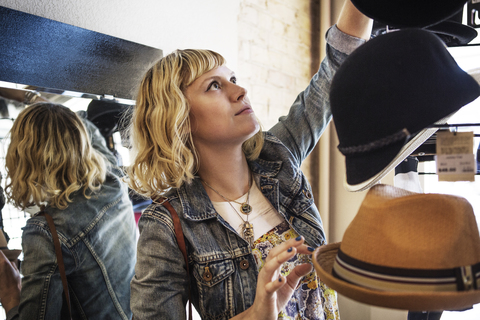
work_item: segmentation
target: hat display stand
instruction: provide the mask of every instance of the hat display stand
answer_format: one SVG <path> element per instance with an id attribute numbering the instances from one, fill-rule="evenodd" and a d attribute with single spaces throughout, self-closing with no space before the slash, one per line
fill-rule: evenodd
<path id="1" fill-rule="evenodd" d="M 423 29 L 433 33 L 439 37 L 445 43 L 447 47 L 452 47 L 474 45 L 478 44 L 468 44 L 478 37 L 478 31 L 473 27 L 462 23 L 463 17 L 463 10 L 461 10 L 451 17 L 434 25 L 422 28 Z M 390 32 L 402 29 L 402 28 L 390 25 L 387 25 L 375 20 L 373 26 L 372 33 L 372 37 L 374 37 Z"/>
<path id="2" fill-rule="evenodd" d="M 480 94 L 480 87 L 473 77 L 460 68 L 441 40 L 430 32 L 417 28 L 408 28 L 375 37 L 354 51 L 339 68 L 332 81 L 330 93 L 331 108 L 339 143 L 338 149 L 345 156 L 346 170 L 345 188 L 349 191 L 361 191 L 366 190 L 377 183 L 425 141 L 438 130 L 433 125 L 445 124 L 451 116 L 464 106 L 477 98 Z"/>
<path id="3" fill-rule="evenodd" d="M 418 181 L 408 181 L 412 175 L 418 176 L 416 156 L 426 155 L 422 148 L 428 146 L 428 155 L 435 156 L 435 131 L 480 124 L 474 123 L 450 124 L 449 119 L 460 109 L 480 96 L 480 81 L 476 75 L 462 71 L 446 47 L 474 45 L 478 35 L 475 25 L 462 23 L 467 1 L 450 1 L 441 5 L 436 2 L 395 0 L 387 1 L 351 0 L 357 9 L 374 20 L 372 38 L 352 53 L 340 67 L 333 79 L 330 94 L 332 113 L 339 142 L 338 149 L 345 157 L 346 168 L 344 186 L 347 191 L 367 191 L 364 201 L 344 233 L 342 241 L 317 248 L 313 258 L 314 267 L 321 280 L 328 286 L 348 298 L 368 305 L 409 311 L 408 320 L 440 319 L 444 310 L 463 311 L 480 302 L 480 236 L 471 204 L 465 198 L 444 194 L 424 194 Z M 381 184 L 381 179 L 395 168 L 400 188 Z"/>
<path id="4" fill-rule="evenodd" d="M 410 154 L 410 156 L 416 157 L 420 163 L 421 162 L 434 161 L 435 159 L 436 151 L 437 133 L 443 131 L 451 131 L 458 132 L 459 128 L 466 128 L 468 129 L 477 127 L 480 128 L 480 123 L 460 123 L 456 124 L 452 124 L 434 125 L 432 127 L 438 128 L 439 130 L 429 138 L 426 141 Z M 473 137 L 480 137 L 480 133 L 474 133 Z M 479 159 L 479 155 L 477 154 L 476 158 Z M 420 174 L 424 174 L 421 171 Z"/>
<path id="5" fill-rule="evenodd" d="M 402 0 L 351 0 L 358 10 L 367 16 L 384 24 L 405 28 L 421 28 L 431 26 L 447 19 L 463 8 L 468 0 L 452 0 L 440 2 L 434 1 Z"/>

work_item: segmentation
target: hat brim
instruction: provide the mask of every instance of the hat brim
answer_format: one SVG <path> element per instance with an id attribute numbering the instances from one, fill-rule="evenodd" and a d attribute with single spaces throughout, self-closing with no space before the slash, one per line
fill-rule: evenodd
<path id="1" fill-rule="evenodd" d="M 478 33 L 475 28 L 452 21 L 447 20 L 438 24 L 431 26 L 425 29 L 438 35 L 448 45 L 463 45 L 467 44 L 477 37 Z"/>
<path id="2" fill-rule="evenodd" d="M 480 290 L 452 292 L 393 292 L 376 290 L 358 286 L 354 284 L 347 282 L 332 275 L 332 269 L 341 242 L 318 247 L 313 254 L 313 264 L 319 278 L 329 287 L 335 290 L 339 293 L 349 298 L 362 303 L 382 307 L 414 311 L 465 310 L 480 302 Z"/>
<path id="3" fill-rule="evenodd" d="M 353 192 L 365 190 L 376 184 L 402 161 L 421 145 L 439 129 L 437 128 L 426 128 L 421 131 L 401 147 L 400 151 L 395 150 L 393 145 L 392 152 L 396 155 L 383 169 L 371 177 L 358 184 L 352 184 L 348 182 L 349 167 L 366 167 L 368 162 L 372 163 L 375 159 L 370 154 L 363 158 L 346 158 L 346 164 L 347 168 L 346 177 L 344 181 L 344 188 L 348 191 Z M 436 123 L 439 124 L 443 124 L 448 120 L 444 119 Z M 353 162 L 366 162 L 361 164 L 356 164 Z M 354 170 L 358 172 L 358 169 Z"/>
<path id="4" fill-rule="evenodd" d="M 392 25 L 398 27 L 426 27 L 436 24 L 449 18 L 462 9 L 466 1 L 446 1 L 440 6 L 433 6 L 430 2 L 420 1 L 382 1 L 360 0 L 352 0 L 353 5 L 361 12 L 368 17 L 381 22 L 387 25 Z"/>
<path id="5" fill-rule="evenodd" d="M 12 261 L 16 260 L 22 251 L 23 250 L 16 250 L 2 249 L 2 251 L 7 258 L 8 260 Z"/>
<path id="6" fill-rule="evenodd" d="M 475 68 L 468 71 L 466 72 L 471 76 L 475 79 L 480 86 L 480 66 L 479 68 Z"/>

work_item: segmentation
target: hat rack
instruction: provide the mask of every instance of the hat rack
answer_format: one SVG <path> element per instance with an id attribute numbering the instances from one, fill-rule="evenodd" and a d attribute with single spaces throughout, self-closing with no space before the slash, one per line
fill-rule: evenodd
<path id="1" fill-rule="evenodd" d="M 445 129 L 455 128 L 456 129 L 452 132 L 456 133 L 457 132 L 459 127 L 480 127 L 480 123 L 461 123 L 459 124 L 435 124 L 428 127 L 432 128 Z M 480 134 L 474 134 L 474 137 L 480 137 Z"/>
<path id="2" fill-rule="evenodd" d="M 429 126 L 429 128 L 448 129 L 454 128 L 455 129 L 451 132 L 455 133 L 458 132 L 458 128 L 464 127 L 462 128 L 475 127 L 480 127 L 480 123 L 459 123 L 457 124 L 436 124 Z M 438 173 L 434 172 L 418 172 L 419 175 L 435 175 Z M 428 141 L 425 141 L 426 144 L 430 140 L 430 145 L 433 143 L 430 138 Z M 480 137 L 480 134 L 474 134 L 474 137 Z M 477 173 L 474 175 L 480 175 L 480 171 L 479 173 L 477 169 Z M 427 161 L 432 161 L 430 160 L 424 160 L 420 162 Z M 432 156 L 431 152 L 429 155 Z"/>

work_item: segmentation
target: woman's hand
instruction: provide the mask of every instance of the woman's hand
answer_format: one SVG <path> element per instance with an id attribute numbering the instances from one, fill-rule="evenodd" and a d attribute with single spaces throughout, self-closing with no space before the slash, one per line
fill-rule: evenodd
<path id="1" fill-rule="evenodd" d="M 18 270 L 15 265 L 8 260 L 0 249 L 0 301 L 5 310 L 6 314 L 12 308 L 18 305 L 20 301 L 21 279 L 20 274 Z"/>
<path id="2" fill-rule="evenodd" d="M 278 314 L 286 305 L 298 284 L 301 278 L 311 272 L 312 268 L 312 264 L 304 264 L 296 266 L 286 278 L 280 274 L 281 266 L 287 261 L 294 257 L 296 253 L 307 254 L 312 254 L 312 251 L 304 243 L 304 237 L 297 237 L 299 238 L 289 240 L 273 248 L 268 255 L 265 264 L 259 274 L 257 282 L 256 298 L 252 306 L 244 312 L 233 319 L 263 319 L 261 320 L 277 319 Z"/>

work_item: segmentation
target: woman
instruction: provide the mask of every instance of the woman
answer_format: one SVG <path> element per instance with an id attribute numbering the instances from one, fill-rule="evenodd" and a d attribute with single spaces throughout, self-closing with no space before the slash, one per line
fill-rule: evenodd
<path id="1" fill-rule="evenodd" d="M 191 290 L 191 300 L 203 319 L 337 319 L 336 294 L 318 281 L 310 263 L 313 247 L 323 245 L 325 240 L 320 217 L 312 199 L 309 185 L 299 168 L 302 161 L 313 148 L 331 117 L 328 105 L 328 85 L 335 71 L 346 56 L 364 41 L 354 36 L 368 38 L 371 21 L 356 10 L 351 3 L 347 2 L 337 26 L 330 29 L 327 36 L 328 56 L 306 90 L 299 95 L 288 115 L 267 132 L 262 132 L 248 100 L 246 90 L 237 84 L 234 73 L 226 67 L 223 58 L 215 52 L 204 50 L 179 50 L 163 58 L 147 72 L 141 84 L 132 121 L 133 146 L 137 149 L 137 155 L 129 171 L 130 187 L 155 201 L 143 214 L 139 222 L 140 231 L 135 276 L 132 282 L 131 304 L 135 319 L 185 319 L 185 302 Z M 180 219 L 186 243 L 190 274 L 186 274 L 186 264 L 176 241 L 171 215 L 165 206 L 165 199 L 172 205 Z"/>
<path id="2" fill-rule="evenodd" d="M 105 145 L 105 141 L 96 127 L 86 120 L 82 121 L 74 112 L 63 106 L 50 103 L 37 103 L 23 110 L 16 119 L 10 132 L 10 142 L 6 156 L 7 181 L 6 192 L 8 200 L 22 211 L 36 205 L 52 217 L 60 240 L 68 283 L 73 315 L 74 319 L 130 319 L 130 282 L 134 271 L 136 231 L 132 207 L 128 197 L 127 187 L 121 180 L 120 171 L 114 165 L 116 161 Z M 21 267 L 22 280 L 4 257 L 0 257 L 0 298 L 9 319 L 62 319 L 61 314 L 67 310 L 62 302 L 63 289 L 51 234 L 45 218 L 37 214 L 28 220 L 22 235 L 22 246 L 24 257 Z"/>

